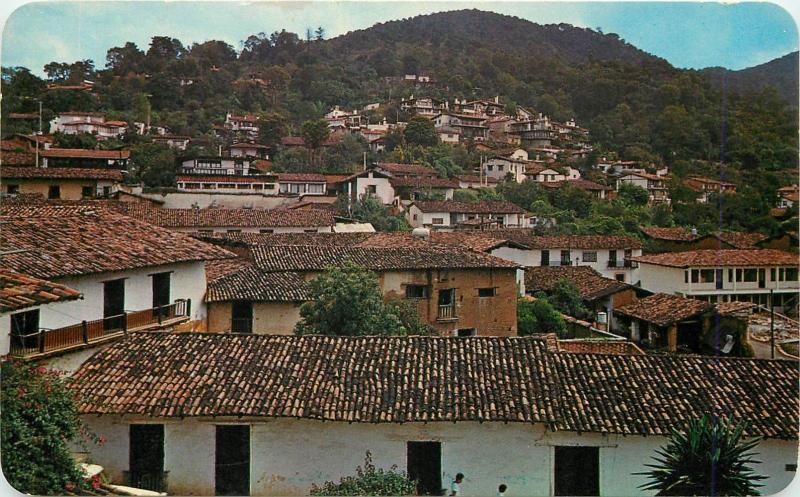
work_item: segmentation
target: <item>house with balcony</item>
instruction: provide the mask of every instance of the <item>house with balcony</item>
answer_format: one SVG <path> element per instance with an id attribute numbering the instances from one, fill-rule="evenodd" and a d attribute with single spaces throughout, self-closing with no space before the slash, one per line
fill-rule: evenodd
<path id="1" fill-rule="evenodd" d="M 217 193 L 240 194 L 251 193 L 265 195 L 279 195 L 278 176 L 274 174 L 224 175 L 182 174 L 176 176 L 177 189 L 183 192 L 206 193 Z"/>
<path id="2" fill-rule="evenodd" d="M 725 249 L 719 250 L 697 250 L 636 256 L 629 259 L 639 265 L 639 275 L 642 287 L 651 291 L 684 296 L 715 303 L 735 301 L 751 302 L 765 306 L 772 306 L 787 312 L 796 311 L 800 286 L 798 282 L 798 254 L 771 249 Z"/>
<path id="3" fill-rule="evenodd" d="M 474 141 L 484 141 L 488 138 L 489 128 L 486 124 L 486 116 L 480 115 L 453 113 L 455 112 L 443 111 L 432 117 L 435 127 L 439 129 L 444 128 L 453 128 L 458 130 L 459 139 L 463 141 L 471 140 Z"/>
<path id="4" fill-rule="evenodd" d="M 201 157 L 179 159 L 178 173 L 185 175 L 203 175 L 207 176 L 212 175 L 248 175 L 258 173 L 253 164 L 253 159 L 246 157 L 201 156 Z"/>
<path id="5" fill-rule="evenodd" d="M 378 276 L 380 287 L 386 299 L 412 299 L 415 303 L 421 319 L 433 325 L 441 335 L 460 336 L 510 336 L 516 334 L 516 278 L 517 264 L 479 252 L 450 246 L 445 250 L 437 245 L 429 247 L 404 245 L 400 239 L 392 239 L 393 246 L 386 246 L 264 245 L 253 246 L 251 250 L 254 266 L 262 271 L 273 273 L 288 272 L 301 273 L 304 280 L 314 279 L 328 267 L 340 267 L 349 261 L 375 272 Z"/>
<path id="6" fill-rule="evenodd" d="M 643 172 L 628 172 L 620 176 L 616 181 L 616 188 L 618 191 L 622 184 L 632 184 L 643 188 L 647 190 L 649 194 L 649 204 L 670 203 L 667 186 L 665 182 L 665 177 Z"/>
<path id="7" fill-rule="evenodd" d="M 325 195 L 327 191 L 327 180 L 325 175 L 317 173 L 277 173 L 279 189 L 279 193 L 287 195 Z"/>
<path id="8" fill-rule="evenodd" d="M 402 97 L 400 104 L 400 108 L 405 111 L 414 114 L 428 117 L 432 117 L 438 114 L 445 109 L 445 104 L 441 100 L 429 97 L 425 97 L 415 98 L 413 94 L 407 99 Z"/>
<path id="9" fill-rule="evenodd" d="M 58 132 L 69 135 L 84 133 L 88 133 L 94 135 L 98 140 L 102 140 L 110 138 L 119 138 L 127 132 L 128 123 L 125 121 L 107 120 L 105 113 L 95 112 L 84 112 L 71 111 L 59 113 L 50 123 L 50 133 L 54 133 Z"/>
<path id="10" fill-rule="evenodd" d="M 17 203 L 0 208 L 3 235 L 0 245 L 0 269 L 60 285 L 53 295 L 68 294 L 64 288 L 72 289 L 82 295 L 81 299 L 62 299 L 55 307 L 40 310 L 37 316 L 13 319 L 14 326 L 0 332 L 3 337 L 10 336 L 8 342 L 12 356 L 28 359 L 40 358 L 77 350 L 118 338 L 131 331 L 157 329 L 204 329 L 206 316 L 205 295 L 205 261 L 234 256 L 219 247 L 106 210 L 99 203 L 67 205 Z"/>
<path id="11" fill-rule="evenodd" d="M 612 347 L 590 347 L 546 337 L 483 337 L 479 338 L 275 336 L 254 334 L 136 333 L 93 356 L 73 377 L 79 398 L 77 409 L 89 429 L 109 440 L 103 445 L 90 445 L 88 455 L 113 481 L 167 492 L 171 495 L 308 495 L 312 486 L 350 476 L 368 451 L 376 468 L 396 466 L 416 481 L 418 495 L 436 495 L 459 471 L 465 475 L 464 495 L 495 495 L 499 482 L 508 482 L 510 495 L 638 495 L 648 479 L 644 474 L 658 449 L 668 443 L 671 431 L 685 428 L 685 421 L 707 415 L 731 417 L 746 424 L 745 441 L 759 436 L 754 473 L 767 476 L 758 490 L 768 496 L 786 489 L 795 476 L 798 438 L 797 366 L 796 362 L 636 353 L 621 339 Z"/>
<path id="12" fill-rule="evenodd" d="M 778 208 L 787 209 L 791 208 L 796 205 L 800 197 L 800 186 L 796 185 L 785 186 L 777 189 L 778 199 Z"/>
<path id="13" fill-rule="evenodd" d="M 520 183 L 524 181 L 526 177 L 525 175 L 527 168 L 533 164 L 528 158 L 528 154 L 526 150 L 522 149 L 517 149 L 507 155 L 498 155 L 491 157 L 484 162 L 482 166 L 484 176 L 500 181 L 511 175 L 514 181 Z"/>
<path id="14" fill-rule="evenodd" d="M 642 255 L 642 243 L 638 238 L 629 236 L 589 235 L 536 236 L 531 229 L 497 229 L 484 231 L 483 235 L 512 240 L 528 247 L 527 259 L 523 265 L 527 267 L 542 266 L 589 266 L 605 277 L 626 283 L 635 284 L 638 280 L 638 264 L 630 258 Z"/>
<path id="15" fill-rule="evenodd" d="M 242 115 L 237 115 L 227 112 L 223 128 L 230 132 L 244 135 L 251 139 L 257 138 L 259 133 L 258 116 L 248 114 Z"/>
<path id="16" fill-rule="evenodd" d="M 164 134 L 162 135 L 155 135 L 151 138 L 153 143 L 158 143 L 177 150 L 185 151 L 191 141 L 191 136 L 176 135 Z"/>
<path id="17" fill-rule="evenodd" d="M 411 226 L 438 229 L 473 229 L 505 227 L 513 227 L 517 228 L 526 226 L 526 212 L 516 205 L 509 202 L 501 201 L 459 202 L 450 200 L 443 201 L 414 201 L 407 207 L 406 218 Z"/>
<path id="18" fill-rule="evenodd" d="M 517 121 L 511 124 L 511 132 L 519 137 L 523 146 L 530 149 L 540 147 L 551 147 L 553 141 L 556 139 L 557 135 L 548 117 L 540 113 L 536 117 Z"/>
<path id="19" fill-rule="evenodd" d="M 115 169 L 82 168 L 70 167 L 33 167 L 5 166 L 0 179 L 0 187 L 3 193 L 8 195 L 31 194 L 40 196 L 45 199 L 58 200 L 78 200 L 99 197 L 106 197 L 110 195 L 115 185 L 119 184 L 124 178 L 122 171 Z"/>
<path id="20" fill-rule="evenodd" d="M 269 160 L 270 158 L 269 153 L 270 147 L 252 142 L 239 142 L 231 144 L 228 150 L 231 157 L 248 157 Z"/>
<path id="21" fill-rule="evenodd" d="M 541 186 L 552 189 L 559 188 L 566 186 L 579 189 L 587 192 L 597 199 L 606 199 L 610 191 L 613 191 L 613 188 L 589 180 L 581 179 L 568 179 L 568 180 L 552 182 L 545 182 L 541 183 Z"/>
<path id="22" fill-rule="evenodd" d="M 111 169 L 126 170 L 130 156 L 130 150 L 105 150 L 83 149 L 69 149 L 49 147 L 39 151 L 42 167 L 49 167 L 53 168 L 62 167 L 90 168 Z"/>

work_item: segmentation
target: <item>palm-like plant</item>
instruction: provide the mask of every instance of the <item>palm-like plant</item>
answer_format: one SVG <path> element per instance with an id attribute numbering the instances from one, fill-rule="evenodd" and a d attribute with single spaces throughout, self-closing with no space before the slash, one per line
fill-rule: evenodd
<path id="1" fill-rule="evenodd" d="M 667 445 L 656 451 L 658 457 L 653 457 L 657 464 L 647 464 L 652 470 L 636 474 L 649 476 L 650 481 L 639 487 L 644 490 L 658 490 L 658 495 L 711 496 L 715 495 L 734 496 L 758 495 L 756 488 L 763 485 L 756 483 L 767 478 L 756 473 L 749 465 L 760 463 L 753 458 L 756 454 L 752 451 L 760 441 L 760 437 L 742 441 L 745 424 L 735 424 L 729 419 L 710 418 L 707 414 L 701 418 L 690 420 L 685 432 L 674 429 Z"/>

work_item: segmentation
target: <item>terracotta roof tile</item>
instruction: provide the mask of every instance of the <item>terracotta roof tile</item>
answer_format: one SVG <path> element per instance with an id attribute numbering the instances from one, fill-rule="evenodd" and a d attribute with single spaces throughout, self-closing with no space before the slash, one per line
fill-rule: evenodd
<path id="1" fill-rule="evenodd" d="M 46 168 L 38 167 L 9 167 L 3 169 L 1 174 L 3 179 L 73 179 L 123 181 L 123 171 L 115 169 L 87 168 L 59 167 L 50 167 Z"/>
<path id="2" fill-rule="evenodd" d="M 117 342 L 88 359 L 72 378 L 81 397 L 80 414 L 124 414 L 172 418 L 206 416 L 284 417 L 367 423 L 479 421 L 545 423 L 555 430 L 617 434 L 665 436 L 686 419 L 709 413 L 727 415 L 748 422 L 748 435 L 797 440 L 797 366 L 793 362 L 709 357 L 566 352 L 553 352 L 544 338 L 508 337 L 342 337 L 180 333 L 131 333 L 125 340 Z M 219 378 L 243 378 L 239 381 L 219 381 Z"/>
<path id="3" fill-rule="evenodd" d="M 49 278 L 126 270 L 175 263 L 233 257 L 231 253 L 219 247 L 196 240 L 188 236 L 170 231 L 105 210 L 98 205 L 46 205 L 3 205 L 0 209 L 0 227 L 2 234 L 0 241 L 0 267 L 41 278 Z"/>
<path id="4" fill-rule="evenodd" d="M 643 355 L 646 353 L 634 343 L 626 340 L 592 339 L 569 339 L 565 340 L 557 340 L 557 349 L 562 352 L 588 353 L 599 354 L 634 355 Z"/>
<path id="5" fill-rule="evenodd" d="M 470 250 L 456 250 L 451 247 L 411 248 L 390 248 L 331 246 L 267 246 L 261 245 L 252 248 L 254 262 L 257 267 L 270 271 L 321 271 L 331 266 L 341 266 L 349 261 L 375 271 L 431 269 L 481 269 L 485 268 L 514 269 L 518 267 L 515 263 Z"/>
<path id="6" fill-rule="evenodd" d="M 638 238 L 630 236 L 596 235 L 574 235 L 540 236 L 535 235 L 533 230 L 521 228 L 502 228 L 500 229 L 483 230 L 482 234 L 515 241 L 534 249 L 583 249 L 587 250 L 610 249 L 642 249 L 642 243 Z"/>
<path id="7" fill-rule="evenodd" d="M 247 267 L 240 270 L 224 276 L 209 283 L 206 298 L 207 302 L 244 300 L 257 302 L 278 301 L 296 302 L 307 301 L 311 299 L 307 284 L 300 274 L 292 272 L 269 272 L 260 270 L 254 267 Z"/>
<path id="8" fill-rule="evenodd" d="M 377 163 L 376 166 L 382 170 L 397 176 L 397 175 L 404 176 L 438 176 L 438 173 L 433 169 L 423 165 L 402 163 Z"/>
<path id="9" fill-rule="evenodd" d="M 459 188 L 460 184 L 457 180 L 428 176 L 417 176 L 415 177 L 404 177 L 390 178 L 389 183 L 395 188 Z"/>
<path id="10" fill-rule="evenodd" d="M 231 175 L 176 175 L 176 182 L 204 182 L 227 183 L 273 183 L 277 181 L 277 176 L 268 174 L 266 175 L 249 175 L 245 176 Z"/>
<path id="11" fill-rule="evenodd" d="M 525 268 L 525 290 L 532 292 L 540 291 L 549 292 L 559 280 L 565 279 L 575 284 L 582 298 L 590 301 L 630 288 L 630 285 L 605 277 L 589 266 L 538 266 Z"/>
<path id="12" fill-rule="evenodd" d="M 697 237 L 684 227 L 672 227 L 668 228 L 664 227 L 646 226 L 640 226 L 640 231 L 652 239 L 672 241 L 691 241 Z"/>
<path id="13" fill-rule="evenodd" d="M 327 227 L 335 224 L 334 214 L 328 210 L 320 209 L 275 209 L 271 210 L 251 209 L 177 209 L 157 208 L 139 203 L 119 202 L 112 207 L 126 215 L 166 228 L 202 228 L 225 227 L 241 228 L 245 227 L 260 228 L 289 227 Z"/>
<path id="14" fill-rule="evenodd" d="M 127 159 L 130 157 L 130 150 L 106 150 L 84 149 L 73 149 L 52 148 L 40 151 L 41 157 L 52 158 L 93 158 L 114 160 Z"/>
<path id="15" fill-rule="evenodd" d="M 312 182 L 325 183 L 326 179 L 325 175 L 318 173 L 277 173 L 278 179 L 281 182 Z"/>
<path id="16" fill-rule="evenodd" d="M 223 277 L 249 267 L 252 267 L 252 263 L 248 260 L 240 257 L 235 258 L 211 260 L 206 262 L 205 266 L 206 282 L 209 284 Z M 201 236 L 199 239 L 203 239 Z"/>
<path id="17" fill-rule="evenodd" d="M 712 310 L 714 305 L 700 300 L 661 293 L 657 293 L 625 306 L 616 308 L 614 312 L 652 323 L 662 327 L 694 316 Z"/>
<path id="18" fill-rule="evenodd" d="M 15 311 L 34 306 L 55 302 L 79 299 L 82 294 L 78 291 L 63 285 L 0 268 L 0 313 Z"/>
<path id="19" fill-rule="evenodd" d="M 750 266 L 772 266 L 781 265 L 798 266 L 798 256 L 792 253 L 771 249 L 757 249 L 753 250 L 702 250 L 666 253 L 638 256 L 630 259 L 638 262 L 664 266 L 684 268 L 693 267 Z"/>
<path id="20" fill-rule="evenodd" d="M 720 232 L 713 235 L 721 240 L 737 249 L 754 249 L 758 243 L 768 238 L 767 235 L 760 233 L 736 232 Z"/>

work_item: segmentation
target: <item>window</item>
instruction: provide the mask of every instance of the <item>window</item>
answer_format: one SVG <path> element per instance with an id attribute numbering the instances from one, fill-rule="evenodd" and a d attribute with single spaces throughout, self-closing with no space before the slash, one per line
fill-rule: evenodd
<path id="1" fill-rule="evenodd" d="M 444 219 L 442 218 L 432 218 L 432 224 L 439 225 L 445 224 L 444 223 Z"/>
<path id="2" fill-rule="evenodd" d="M 198 233 L 204 235 L 211 235 L 213 234 L 213 230 L 206 229 L 205 229 L 198 230 Z"/>
<path id="3" fill-rule="evenodd" d="M 616 265 L 617 257 L 617 251 L 615 250 L 610 250 L 609 253 L 609 265 L 613 267 L 614 266 Z"/>
<path id="4" fill-rule="evenodd" d="M 621 273 L 617 273 L 619 274 L 615 274 L 615 279 L 620 282 L 625 282 L 625 274 Z"/>
<path id="5" fill-rule="evenodd" d="M 487 165 L 487 170 L 489 171 L 493 171 L 493 165 Z"/>
<path id="6" fill-rule="evenodd" d="M 229 229 L 228 228 L 227 233 L 240 233 L 242 232 L 241 229 Z"/>
<path id="7" fill-rule="evenodd" d="M 479 288 L 478 291 L 478 297 L 492 297 L 496 296 L 496 288 L 492 287 L 493 288 Z"/>
<path id="8" fill-rule="evenodd" d="M 690 271 L 686 270 L 684 272 L 684 282 L 687 283 L 689 282 L 689 272 Z"/>
<path id="9" fill-rule="evenodd" d="M 243 190 L 246 189 L 251 189 L 251 185 L 246 183 L 242 184 L 241 183 L 237 185 L 237 189 Z"/>
<path id="10" fill-rule="evenodd" d="M 259 191 L 263 189 L 263 185 L 261 184 L 253 184 L 253 190 Z"/>
<path id="11" fill-rule="evenodd" d="M 61 199 L 60 185 L 50 185 L 48 191 L 48 199 Z"/>
<path id="12" fill-rule="evenodd" d="M 457 329 L 456 332 L 456 336 L 459 337 L 469 337 L 476 336 L 478 331 L 474 328 L 466 328 L 464 329 Z"/>
<path id="13" fill-rule="evenodd" d="M 502 165 L 498 165 L 497 167 L 498 171 L 502 171 L 504 170 L 504 166 Z"/>
<path id="14" fill-rule="evenodd" d="M 791 268 L 785 268 L 784 273 L 784 281 L 798 281 L 798 268 L 794 267 L 789 267 Z"/>
<path id="15" fill-rule="evenodd" d="M 325 192 L 325 184 L 310 184 L 308 185 L 307 186 L 307 192 L 311 194 L 324 194 Z"/>
<path id="16" fill-rule="evenodd" d="M 15 184 L 9 184 L 8 186 L 7 184 L 6 192 L 9 194 L 18 194 L 19 192 L 19 185 Z"/>
<path id="17" fill-rule="evenodd" d="M 161 492 L 165 490 L 164 471 L 164 424 L 130 424 L 129 429 L 129 463 L 128 484 L 140 488 Z"/>
<path id="18" fill-rule="evenodd" d="M 747 268 L 743 270 L 743 280 L 741 281 L 748 282 L 756 282 L 758 278 L 758 270 L 755 268 Z"/>
<path id="19" fill-rule="evenodd" d="M 377 192 L 377 186 L 375 185 L 367 185 L 366 188 L 366 193 L 371 195 L 375 195 Z"/>
<path id="20" fill-rule="evenodd" d="M 416 221 L 418 219 L 418 215 L 417 214 L 413 214 L 412 218 Z"/>
<path id="21" fill-rule="evenodd" d="M 253 315 L 253 304 L 249 301 L 237 301 L 232 303 L 231 320 L 231 333 L 244 333 L 248 334 L 252 333 Z"/>
<path id="22" fill-rule="evenodd" d="M 425 299 L 429 298 L 430 292 L 429 286 L 425 285 L 406 285 L 406 298 L 413 299 Z"/>
<path id="23" fill-rule="evenodd" d="M 571 263 L 571 255 L 569 250 L 561 250 L 560 255 L 560 259 L 561 265 L 570 265 Z"/>
<path id="24" fill-rule="evenodd" d="M 92 186 L 83 186 L 82 189 L 82 197 L 85 198 L 90 198 L 94 196 L 94 190 Z"/>
<path id="25" fill-rule="evenodd" d="M 691 282 L 694 283 L 698 283 L 699 281 L 699 270 L 694 269 L 692 270 L 691 271 Z"/>
<path id="26" fill-rule="evenodd" d="M 597 262 L 597 252 L 595 251 L 584 251 L 582 254 L 583 261 L 586 262 Z"/>
<path id="27" fill-rule="evenodd" d="M 542 250 L 541 253 L 541 266 L 549 266 L 550 264 L 550 257 L 549 250 Z"/>
<path id="28" fill-rule="evenodd" d="M 39 330 L 39 309 L 12 314 L 10 318 L 11 323 L 11 343 L 12 349 L 19 347 L 22 348 L 33 348 L 37 346 L 37 339 L 36 334 Z"/>
<path id="29" fill-rule="evenodd" d="M 713 283 L 715 280 L 715 271 L 712 269 L 701 269 L 699 271 L 700 283 Z"/>
<path id="30" fill-rule="evenodd" d="M 317 233 L 317 230 L 315 229 L 304 229 L 304 233 Z"/>
<path id="31" fill-rule="evenodd" d="M 437 495 L 441 494 L 442 485 L 441 448 L 441 442 L 435 441 L 411 441 L 407 443 L 407 473 L 409 478 L 417 482 L 416 495 Z"/>
<path id="32" fill-rule="evenodd" d="M 274 233 L 274 230 L 272 229 L 261 229 L 260 228 L 259 233 L 265 234 Z"/>
<path id="33" fill-rule="evenodd" d="M 215 436 L 215 476 L 214 480 L 215 486 L 215 495 L 234 495 L 245 496 L 250 495 L 250 465 L 251 461 L 250 446 L 250 425 L 217 425 Z"/>

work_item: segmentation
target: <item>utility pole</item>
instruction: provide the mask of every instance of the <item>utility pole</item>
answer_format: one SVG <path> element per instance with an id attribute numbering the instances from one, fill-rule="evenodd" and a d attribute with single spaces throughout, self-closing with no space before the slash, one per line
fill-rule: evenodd
<path id="1" fill-rule="evenodd" d="M 770 289 L 769 297 L 770 317 L 770 327 L 771 355 L 771 359 L 775 359 L 775 343 L 774 320 L 773 292 L 773 289 Z"/>

